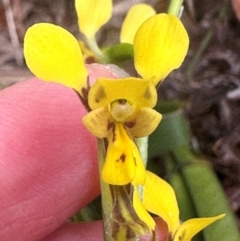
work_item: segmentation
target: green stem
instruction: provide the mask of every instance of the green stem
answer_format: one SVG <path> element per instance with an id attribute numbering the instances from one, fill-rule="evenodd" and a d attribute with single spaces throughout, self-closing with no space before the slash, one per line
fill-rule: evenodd
<path id="1" fill-rule="evenodd" d="M 204 37 L 199 48 L 198 49 L 195 55 L 194 56 L 193 60 L 190 62 L 187 72 L 187 76 L 190 77 L 192 76 L 201 57 L 203 53 L 207 47 L 213 35 L 213 33 L 212 29 L 209 29 L 205 36 Z"/>
<path id="2" fill-rule="evenodd" d="M 138 138 L 136 139 L 136 143 L 138 147 L 143 161 L 146 168 L 148 157 L 148 137 L 141 137 L 143 138 Z"/>
<path id="3" fill-rule="evenodd" d="M 135 140 L 140 152 L 140 154 L 142 158 L 143 162 L 146 168 L 147 164 L 148 158 L 148 136 L 146 137 L 138 138 Z M 143 198 L 143 188 L 142 186 L 138 186 L 138 191 L 141 201 Z"/>
<path id="4" fill-rule="evenodd" d="M 223 213 L 227 214 L 223 219 L 215 223 L 208 228 L 203 231 L 204 240 L 207 241 L 223 241 L 227 240 L 236 241 L 240 240 L 240 238 L 236 223 L 236 221 L 227 201 L 225 194 L 219 181 L 217 178 L 215 173 L 208 162 L 202 159 L 189 150 L 189 147 L 182 147 L 173 151 L 173 156 L 175 161 L 178 165 L 182 165 L 181 171 L 182 177 L 190 194 L 192 200 L 195 206 L 196 211 L 199 217 L 214 216 Z"/>
<path id="5" fill-rule="evenodd" d="M 104 140 L 102 139 L 98 139 L 98 159 L 99 163 L 100 183 L 101 187 L 102 205 L 103 218 L 104 226 L 104 241 L 114 241 L 113 237 L 112 236 L 112 223 L 111 216 L 113 208 L 113 204 L 112 197 L 110 189 L 110 186 L 101 179 L 101 174 L 105 159 L 105 153 L 106 153 Z"/>
<path id="6" fill-rule="evenodd" d="M 94 37 L 90 38 L 85 38 L 85 41 L 92 52 L 94 53 L 101 63 L 104 63 L 105 62 L 104 57 L 104 56 L 96 41 L 96 38 Z"/>
<path id="7" fill-rule="evenodd" d="M 171 0 L 169 6 L 168 10 L 168 14 L 171 14 L 176 16 L 179 17 L 180 10 L 184 0 Z"/>

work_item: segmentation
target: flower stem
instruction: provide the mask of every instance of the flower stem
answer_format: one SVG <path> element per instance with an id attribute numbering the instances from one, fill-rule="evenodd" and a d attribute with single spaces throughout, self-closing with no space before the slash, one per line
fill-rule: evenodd
<path id="1" fill-rule="evenodd" d="M 176 16 L 179 17 L 179 14 L 184 0 L 171 0 L 168 8 L 168 14 L 171 14 Z"/>
<path id="2" fill-rule="evenodd" d="M 104 241 L 114 241 L 113 237 L 112 236 L 112 224 L 111 215 L 113 207 L 112 194 L 111 196 L 110 186 L 101 179 L 101 173 L 104 163 L 105 159 L 105 155 L 106 151 L 104 140 L 98 138 L 98 158 L 99 164 L 100 180 L 101 190 L 102 204 L 102 208 L 104 227 Z"/>
<path id="3" fill-rule="evenodd" d="M 147 164 L 148 158 L 148 136 L 146 137 L 138 138 L 135 140 L 140 152 L 140 154 L 142 158 L 143 162 L 146 168 Z M 138 186 L 138 191 L 141 201 L 143 198 L 143 188 L 142 186 Z"/>
<path id="4" fill-rule="evenodd" d="M 195 53 L 193 58 L 191 62 L 189 63 L 187 73 L 186 71 L 186 75 L 189 77 L 192 77 L 202 55 L 208 46 L 213 36 L 213 30 L 211 29 L 209 29 L 203 39 L 198 49 Z"/>
<path id="5" fill-rule="evenodd" d="M 85 38 L 87 44 L 91 51 L 94 53 L 101 63 L 104 62 L 104 56 L 98 45 L 96 41 L 96 38 L 94 37 L 92 38 Z"/>

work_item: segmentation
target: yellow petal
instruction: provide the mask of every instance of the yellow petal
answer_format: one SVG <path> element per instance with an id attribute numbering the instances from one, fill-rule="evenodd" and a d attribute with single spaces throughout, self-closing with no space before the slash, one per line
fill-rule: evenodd
<path id="1" fill-rule="evenodd" d="M 136 107 L 145 106 L 150 108 L 155 106 L 157 99 L 157 94 L 156 89 L 151 80 L 144 80 L 136 78 L 130 77 L 131 78 L 119 79 L 107 79 L 99 78 L 91 88 L 89 94 L 88 102 L 90 107 L 94 109 L 106 106 L 112 102 L 119 99 L 124 99 L 130 102 L 130 104 L 135 104 Z"/>
<path id="2" fill-rule="evenodd" d="M 127 14 L 127 15 L 122 25 L 120 36 L 120 42 L 123 43 L 128 43 L 133 44 L 133 40 L 136 32 L 140 25 L 146 20 L 150 17 L 156 14 L 155 10 L 149 5 L 147 4 L 136 4 L 132 7 L 131 7 Z"/>
<path id="3" fill-rule="evenodd" d="M 102 107 L 90 112 L 82 118 L 83 123 L 92 134 L 100 138 L 103 138 L 107 136 L 108 134 L 108 125 L 110 124 L 109 121 L 109 113 L 107 108 Z"/>
<path id="4" fill-rule="evenodd" d="M 80 30 L 86 37 L 90 39 L 94 37 L 95 33 L 109 20 L 112 14 L 112 0 L 75 0 L 75 7 L 77 12 L 78 18 L 78 22 L 80 29 Z"/>
<path id="5" fill-rule="evenodd" d="M 102 172 L 102 178 L 106 183 L 114 185 L 123 185 L 127 184 L 131 182 L 134 184 L 144 184 L 145 180 L 145 168 L 138 149 L 136 145 L 133 141 L 129 136 L 124 127 L 122 123 L 115 123 L 109 131 L 108 141 L 108 145 L 106 157 L 104 165 Z"/>
<path id="6" fill-rule="evenodd" d="M 214 222 L 219 219 L 221 219 L 225 216 L 224 214 L 213 217 L 207 218 L 200 218 L 190 219 L 183 223 L 177 231 L 174 237 L 173 241 L 191 241 L 191 240 L 193 237 L 194 236 L 203 229 Z"/>
<path id="7" fill-rule="evenodd" d="M 124 123 L 127 128 L 127 129 L 131 136 L 138 138 L 150 135 L 156 128 L 160 122 L 162 118 L 162 115 L 156 111 L 150 108 L 144 107 L 142 107 L 137 110 L 135 115 L 132 117 L 126 120 Z"/>
<path id="8" fill-rule="evenodd" d="M 62 84 L 66 86 L 74 89 L 79 92 L 82 88 L 86 86 L 87 75 L 87 71 L 84 65 L 81 51 L 78 43 L 74 36 L 66 30 L 58 26 L 52 24 L 46 23 L 40 23 L 34 25 L 27 30 L 24 41 L 24 53 L 28 67 L 37 77 L 43 80 Z"/>
<path id="9" fill-rule="evenodd" d="M 144 186 L 143 200 L 143 204 L 148 211 L 158 215 L 160 217 L 168 224 L 169 231 L 173 234 L 175 233 L 179 226 L 179 211 L 177 202 L 176 197 L 174 191 L 170 185 L 165 181 L 154 174 L 148 171 L 146 173 L 146 182 Z"/>
<path id="10" fill-rule="evenodd" d="M 141 201 L 136 187 L 134 188 L 133 205 L 135 210 L 140 219 L 145 223 L 146 223 L 149 228 L 149 229 L 154 230 L 155 228 L 155 223 L 153 219 L 149 213 L 148 213 L 146 209 L 143 205 Z"/>
<path id="11" fill-rule="evenodd" d="M 188 49 L 189 41 L 188 35 L 185 29 L 180 20 L 176 17 L 172 15 L 163 14 L 159 14 L 151 17 L 142 24 L 136 33 L 134 40 L 134 58 L 135 66 L 138 72 L 144 79 L 148 79 L 154 76 L 154 82 L 156 86 L 159 81 L 163 79 L 174 69 L 178 68 L 182 63 L 184 59 Z"/>

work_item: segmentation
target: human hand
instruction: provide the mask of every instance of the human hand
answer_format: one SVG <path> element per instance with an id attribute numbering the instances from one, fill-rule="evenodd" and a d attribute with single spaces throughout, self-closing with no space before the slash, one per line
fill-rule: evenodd
<path id="1" fill-rule="evenodd" d="M 0 240 L 7 241 L 17 240 L 22 241 L 46 241 L 103 240 L 102 221 L 87 223 L 70 224 L 66 222 L 75 212 L 85 206 L 100 193 L 96 144 L 95 138 L 86 130 L 81 121 L 86 112 L 75 92 L 61 85 L 43 82 L 33 78 L 24 82 L 15 85 L 0 92 L 0 111 L 1 115 L 0 136 L 0 234 Z M 88 67 L 92 83 L 98 76 L 109 77 L 117 77 L 108 69 L 95 65 Z"/>

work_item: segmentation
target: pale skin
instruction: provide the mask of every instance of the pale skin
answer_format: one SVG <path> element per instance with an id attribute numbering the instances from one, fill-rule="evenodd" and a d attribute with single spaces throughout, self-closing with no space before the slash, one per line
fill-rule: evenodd
<path id="1" fill-rule="evenodd" d="M 102 221 L 97 221 L 88 223 L 70 224 L 66 222 L 76 211 L 83 207 L 100 194 L 100 190 L 98 170 L 96 138 L 90 134 L 82 124 L 81 119 L 86 113 L 78 97 L 74 91 L 58 84 L 47 83 L 33 78 L 0 91 L 0 111 L 1 115 L 0 130 L 0 240 L 9 241 L 15 240 L 22 241 L 72 241 L 79 240 L 92 241 L 103 240 Z M 118 76 L 110 70 L 98 65 L 88 66 L 91 82 L 95 81 L 98 76 L 113 78 Z M 159 241 L 164 241 L 166 226 L 158 219 L 158 226 L 164 229 L 157 232 Z"/>

